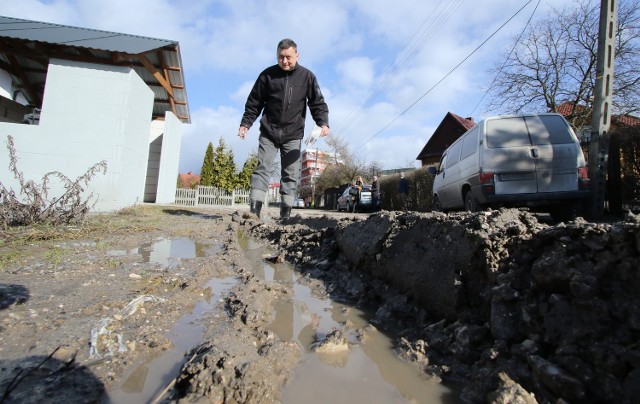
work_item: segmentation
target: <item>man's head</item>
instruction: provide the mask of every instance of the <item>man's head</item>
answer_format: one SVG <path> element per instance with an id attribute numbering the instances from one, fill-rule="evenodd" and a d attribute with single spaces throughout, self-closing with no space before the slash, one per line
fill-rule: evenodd
<path id="1" fill-rule="evenodd" d="M 401 178 L 404 178 L 404 172 L 401 172 L 400 175 Z"/>
<path id="2" fill-rule="evenodd" d="M 277 58 L 278 64 L 282 70 L 287 71 L 293 70 L 296 66 L 298 58 L 297 45 L 293 40 L 287 38 L 282 40 L 278 43 L 277 52 Z"/>
<path id="3" fill-rule="evenodd" d="M 377 181 L 378 179 L 378 177 L 374 175 L 373 177 L 373 181 Z"/>

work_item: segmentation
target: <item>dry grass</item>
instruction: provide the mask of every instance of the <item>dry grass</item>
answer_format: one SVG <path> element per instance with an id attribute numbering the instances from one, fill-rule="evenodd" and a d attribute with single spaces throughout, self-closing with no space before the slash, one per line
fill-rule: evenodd
<path id="1" fill-rule="evenodd" d="M 158 223 L 164 214 L 160 207 L 142 206 L 135 206 L 112 213 L 104 214 L 88 214 L 81 223 L 64 225 L 53 225 L 49 223 L 37 223 L 29 225 L 9 227 L 5 230 L 0 229 L 0 247 L 9 245 L 18 246 L 40 241 L 55 240 L 73 240 L 90 239 L 99 240 L 110 234 L 124 232 L 130 233 L 150 231 L 158 228 Z"/>
<path id="2" fill-rule="evenodd" d="M 9 153 L 9 168 L 20 185 L 20 190 L 8 189 L 0 180 L 0 227 L 5 230 L 13 226 L 21 226 L 42 223 L 48 223 L 54 225 L 76 223 L 80 223 L 95 204 L 92 192 L 87 195 L 86 190 L 89 182 L 100 172 L 106 174 L 108 164 L 104 160 L 89 167 L 84 174 L 72 180 L 59 171 L 52 171 L 45 174 L 39 184 L 32 180 L 25 179 L 17 164 L 18 160 L 12 136 L 7 136 L 7 146 Z M 61 185 L 64 192 L 54 196 L 49 195 L 51 181 L 58 181 Z"/>

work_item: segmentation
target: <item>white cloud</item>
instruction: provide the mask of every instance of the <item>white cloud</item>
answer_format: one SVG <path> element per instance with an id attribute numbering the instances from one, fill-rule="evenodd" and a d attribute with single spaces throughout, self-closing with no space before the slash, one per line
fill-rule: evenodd
<path id="1" fill-rule="evenodd" d="M 216 145 L 221 135 L 232 148 L 238 164 L 242 164 L 249 152 L 257 148 L 257 124 L 253 127 L 247 139 L 242 142 L 236 135 L 245 100 L 259 72 L 275 62 L 275 48 L 280 38 L 291 37 L 299 44 L 300 63 L 316 73 L 329 106 L 331 126 L 365 157 L 380 156 L 386 168 L 392 168 L 414 158 L 447 112 L 469 115 L 491 80 L 486 71 L 521 30 L 536 4 L 531 3 L 475 54 L 433 90 L 428 91 L 524 4 L 506 3 L 502 0 L 474 2 L 423 0 L 405 0 L 393 2 L 358 0 L 293 1 L 289 0 L 160 0 L 152 2 L 140 0 L 23 0 L 0 3 L 0 14 L 15 17 L 167 39 L 179 40 L 193 123 L 185 127 L 179 170 L 199 171 L 208 141 Z M 538 18 L 548 12 L 552 4 L 542 3 L 537 12 Z M 553 7 L 573 4 L 573 0 L 554 0 Z"/>

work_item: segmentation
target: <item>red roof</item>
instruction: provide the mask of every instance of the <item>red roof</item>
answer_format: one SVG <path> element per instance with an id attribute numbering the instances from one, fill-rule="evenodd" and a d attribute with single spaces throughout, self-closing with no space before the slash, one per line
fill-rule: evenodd
<path id="1" fill-rule="evenodd" d="M 428 141 L 416 158 L 418 160 L 422 160 L 424 165 L 425 159 L 439 159 L 446 148 L 449 146 L 463 134 L 476 124 L 472 118 L 463 118 L 455 114 L 448 112 L 445 116 Z"/>
<path id="2" fill-rule="evenodd" d="M 628 126 L 640 126 L 640 118 L 631 115 L 625 114 L 619 115 L 613 115 L 611 118 L 612 123 L 625 125 Z M 573 104 L 569 102 L 565 102 L 557 106 L 556 111 L 566 117 L 573 113 Z M 586 108 L 584 105 L 577 105 L 576 108 L 578 113 L 583 113 Z"/>
<path id="3" fill-rule="evenodd" d="M 628 126 L 640 126 L 640 118 L 638 117 L 633 116 L 629 115 L 615 115 L 617 116 L 612 116 L 612 121 L 616 121 L 617 123 L 622 124 Z"/>
<path id="4" fill-rule="evenodd" d="M 179 178 L 183 188 L 192 188 L 200 184 L 200 177 L 199 175 L 195 175 L 191 172 L 189 172 L 185 174 L 179 174 Z"/>

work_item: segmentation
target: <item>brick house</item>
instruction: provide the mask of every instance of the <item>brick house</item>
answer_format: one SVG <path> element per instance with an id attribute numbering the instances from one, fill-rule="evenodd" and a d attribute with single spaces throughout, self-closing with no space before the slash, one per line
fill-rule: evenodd
<path id="1" fill-rule="evenodd" d="M 416 158 L 416 160 L 420 160 L 422 166 L 429 166 L 439 163 L 441 157 L 444 151 L 456 140 L 469 129 L 476 124 L 472 118 L 463 118 L 455 114 L 448 112 Z"/>

